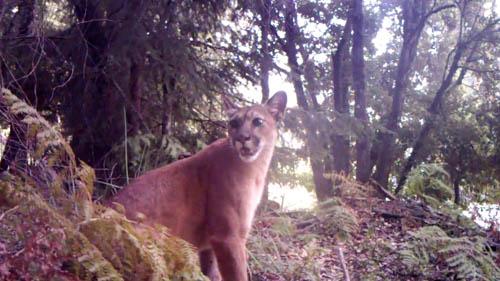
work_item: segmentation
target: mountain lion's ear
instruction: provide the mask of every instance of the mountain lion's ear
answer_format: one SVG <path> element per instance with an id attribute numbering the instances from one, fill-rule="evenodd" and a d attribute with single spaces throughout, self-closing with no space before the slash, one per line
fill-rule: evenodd
<path id="1" fill-rule="evenodd" d="M 222 96 L 223 102 L 223 109 L 228 117 L 232 116 L 235 112 L 239 110 L 239 108 L 227 95 L 223 94 Z"/>
<path id="2" fill-rule="evenodd" d="M 270 113 L 272 114 L 276 121 L 280 121 L 283 118 L 285 109 L 286 108 L 287 98 L 286 92 L 282 91 L 278 91 L 266 102 L 266 106 L 268 107 Z"/>

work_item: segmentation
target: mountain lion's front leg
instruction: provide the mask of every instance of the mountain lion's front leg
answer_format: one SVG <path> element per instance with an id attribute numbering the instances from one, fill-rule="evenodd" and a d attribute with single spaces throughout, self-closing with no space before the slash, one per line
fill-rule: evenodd
<path id="1" fill-rule="evenodd" d="M 218 266 L 221 274 L 224 281 L 248 281 L 247 274 L 245 247 L 245 240 L 240 237 L 234 236 L 236 237 L 225 237 L 221 239 L 214 238 L 210 240 L 217 259 Z"/>

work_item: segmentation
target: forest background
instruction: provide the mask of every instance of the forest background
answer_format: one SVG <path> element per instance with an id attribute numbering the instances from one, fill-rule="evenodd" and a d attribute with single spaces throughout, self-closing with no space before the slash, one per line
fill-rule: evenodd
<path id="1" fill-rule="evenodd" d="M 5 0 L 0 3 L 0 85 L 34 108 L 56 128 L 69 143 L 77 159 L 93 167 L 96 173 L 94 199 L 102 199 L 141 173 L 197 151 L 209 143 L 225 135 L 225 117 L 221 107 L 221 95 L 228 95 L 243 105 L 253 101 L 266 101 L 272 91 L 285 88 L 296 105 L 288 109 L 269 177 L 270 186 L 302 186 L 314 192 L 319 203 L 343 194 L 346 180 L 372 187 L 373 196 L 382 197 L 394 194 L 406 198 L 417 198 L 435 207 L 466 208 L 471 204 L 500 202 L 500 163 L 499 8 L 496 1 L 453 0 L 363 1 L 359 0 L 305 1 L 280 0 L 236 1 L 181 1 Z M 0 125 L 3 130 L 0 171 L 16 171 L 28 174 L 36 163 L 30 152 L 30 132 L 23 115 L 4 113 Z M 7 107 L 2 99 L 2 111 Z"/>
<path id="2" fill-rule="evenodd" d="M 338 192 L 333 175 L 341 174 L 364 183 L 372 179 L 383 187 L 398 193 L 403 192 L 409 172 L 420 164 L 439 163 L 448 175 L 453 192 L 444 192 L 442 200 L 452 199 L 457 204 L 480 200 L 498 201 L 499 160 L 498 9 L 495 1 L 369 1 L 365 3 L 346 1 L 262 1 L 37 1 L 3 1 L 1 9 L 1 84 L 25 100 L 58 126 L 69 139 L 77 157 L 97 170 L 99 182 L 106 186 L 119 186 L 144 171 L 176 159 L 180 153 L 194 153 L 204 145 L 224 135 L 224 126 L 220 103 L 222 94 L 231 95 L 245 105 L 246 99 L 263 102 L 269 97 L 270 75 L 272 88 L 280 89 L 284 86 L 273 82 L 278 77 L 292 84 L 289 95 L 295 97 L 297 106 L 290 109 L 282 131 L 284 136 L 276 154 L 270 182 L 286 185 L 301 185 L 315 191 L 320 202 Z M 23 130 L 14 122 L 3 120 L 2 128 L 10 128 L 0 166 L 3 171 L 16 159 L 22 162 Z M 308 169 L 296 169 L 302 161 Z M 240 92 L 254 86 L 254 91 Z"/>

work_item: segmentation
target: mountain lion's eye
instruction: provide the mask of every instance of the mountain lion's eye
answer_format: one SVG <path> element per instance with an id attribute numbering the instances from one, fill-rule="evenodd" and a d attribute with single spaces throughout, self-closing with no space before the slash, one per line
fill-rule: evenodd
<path id="1" fill-rule="evenodd" d="M 236 129 L 240 127 L 240 123 L 239 119 L 233 119 L 229 121 L 229 123 L 230 127 Z"/>
<path id="2" fill-rule="evenodd" d="M 262 126 L 263 122 L 264 122 L 263 119 L 259 118 L 256 118 L 252 120 L 252 124 L 256 127 Z"/>

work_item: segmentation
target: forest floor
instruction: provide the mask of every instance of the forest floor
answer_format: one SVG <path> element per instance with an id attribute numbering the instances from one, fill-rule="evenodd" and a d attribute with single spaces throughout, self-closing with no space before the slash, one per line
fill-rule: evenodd
<path id="1" fill-rule="evenodd" d="M 334 214 L 325 219 L 313 212 L 271 213 L 260 216 L 255 222 L 253 236 L 249 244 L 253 280 L 291 281 L 310 280 L 457 280 L 453 273 L 446 273 L 442 261 L 437 260 L 430 267 L 420 268 L 407 268 L 403 262 L 400 254 L 411 237 L 411 233 L 424 226 L 437 225 L 448 233 L 464 236 L 486 235 L 497 243 L 500 239 L 498 231 L 486 232 L 474 226 L 466 227 L 451 216 L 433 209 L 424 204 L 415 201 L 387 200 L 356 194 L 356 196 L 345 196 L 338 202 L 346 212 Z M 341 226 L 349 223 L 349 214 L 353 215 L 357 222 L 356 228 Z M 497 256 L 496 264 L 500 265 L 500 260 Z"/>

